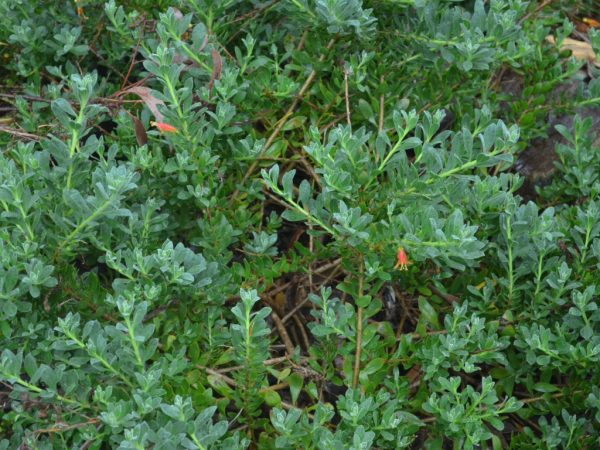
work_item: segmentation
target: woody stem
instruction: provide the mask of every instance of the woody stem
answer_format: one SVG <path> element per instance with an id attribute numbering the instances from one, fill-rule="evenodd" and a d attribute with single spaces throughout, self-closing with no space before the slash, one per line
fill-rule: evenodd
<path id="1" fill-rule="evenodd" d="M 360 368 L 360 363 L 362 348 L 363 326 L 363 308 L 359 306 L 357 313 L 357 321 L 356 330 L 357 334 L 354 366 L 353 379 L 353 388 L 358 387 Z M 358 295 L 359 302 L 363 295 L 363 291 L 364 279 L 363 274 L 364 268 L 361 260 L 359 280 Z"/>

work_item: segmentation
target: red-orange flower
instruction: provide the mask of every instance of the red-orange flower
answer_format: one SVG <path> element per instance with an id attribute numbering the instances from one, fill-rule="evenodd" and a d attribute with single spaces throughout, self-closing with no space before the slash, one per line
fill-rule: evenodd
<path id="1" fill-rule="evenodd" d="M 588 18 L 586 17 L 581 20 L 585 23 L 585 24 L 592 28 L 600 28 L 600 22 L 592 18 Z"/>
<path id="2" fill-rule="evenodd" d="M 394 269 L 405 270 L 409 269 L 408 268 L 408 264 L 410 264 L 406 251 L 401 247 L 398 249 L 397 256 L 397 262 L 395 266 L 394 265 Z"/>
<path id="3" fill-rule="evenodd" d="M 177 133 L 178 129 L 175 127 L 169 124 L 161 122 L 151 122 L 151 126 L 152 125 L 158 128 L 161 132 L 170 133 Z"/>

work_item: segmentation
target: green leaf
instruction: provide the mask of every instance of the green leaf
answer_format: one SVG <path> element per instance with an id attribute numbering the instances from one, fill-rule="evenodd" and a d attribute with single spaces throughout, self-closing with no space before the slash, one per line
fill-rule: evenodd
<path id="1" fill-rule="evenodd" d="M 555 392 L 560 390 L 561 389 L 551 383 L 539 382 L 534 384 L 534 389 L 539 392 L 546 393 Z"/>
<path id="2" fill-rule="evenodd" d="M 281 405 L 281 398 L 277 391 L 272 390 L 269 390 L 265 391 L 261 394 L 266 404 L 270 407 L 277 407 Z"/>
<path id="3" fill-rule="evenodd" d="M 376 117 L 374 112 L 369 103 L 363 99 L 361 98 L 358 103 L 358 109 L 364 118 L 370 121 L 374 121 Z"/>
<path id="4" fill-rule="evenodd" d="M 440 329 L 441 327 L 436 310 L 433 307 L 427 300 L 425 297 L 420 296 L 418 299 L 419 310 L 423 319 L 435 329 Z"/>
<path id="5" fill-rule="evenodd" d="M 304 378 L 300 375 L 294 371 L 287 379 L 290 386 L 290 391 L 292 400 L 292 404 L 296 404 L 299 395 L 301 391 L 304 384 Z"/>

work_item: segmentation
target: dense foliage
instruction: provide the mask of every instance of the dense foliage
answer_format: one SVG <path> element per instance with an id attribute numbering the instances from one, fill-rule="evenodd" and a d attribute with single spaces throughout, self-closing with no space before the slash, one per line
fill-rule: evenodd
<path id="1" fill-rule="evenodd" d="M 600 102 L 597 68 L 560 51 L 562 41 L 575 31 L 570 18 L 591 13 L 590 4 L 567 0 L 529 4 L 518 0 L 213 0 L 5 1 L 0 2 L 0 47 L 3 57 L 0 133 L 0 449 L 193 449 L 284 448 L 289 449 L 596 448 L 600 447 L 600 282 L 600 154 L 595 146 L 595 123 L 589 113 L 557 127 L 556 176 L 529 201 L 518 191 L 524 180 L 513 164 L 521 153 L 551 131 L 549 116 L 573 115 Z M 591 28 L 587 36 L 598 51 L 600 35 Z"/>

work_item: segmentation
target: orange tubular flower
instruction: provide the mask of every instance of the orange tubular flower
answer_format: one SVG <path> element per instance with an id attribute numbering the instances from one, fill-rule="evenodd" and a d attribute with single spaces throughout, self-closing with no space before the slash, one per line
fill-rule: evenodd
<path id="1" fill-rule="evenodd" d="M 397 262 L 394 268 L 403 271 L 408 269 L 408 264 L 410 264 L 406 251 L 401 247 L 398 249 L 397 256 Z"/>
<path id="2" fill-rule="evenodd" d="M 588 18 L 586 17 L 581 20 L 585 23 L 585 24 L 592 28 L 600 28 L 600 22 L 592 18 Z"/>
<path id="3" fill-rule="evenodd" d="M 157 127 L 161 132 L 166 133 L 177 133 L 178 129 L 175 127 L 169 124 L 161 122 L 151 122 L 151 125 Z"/>

